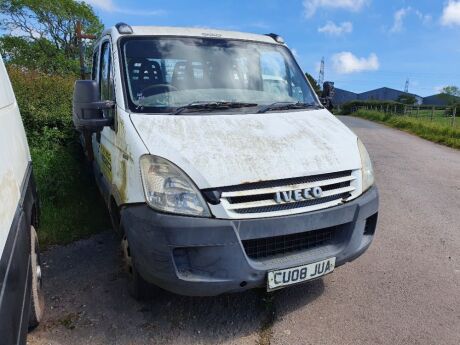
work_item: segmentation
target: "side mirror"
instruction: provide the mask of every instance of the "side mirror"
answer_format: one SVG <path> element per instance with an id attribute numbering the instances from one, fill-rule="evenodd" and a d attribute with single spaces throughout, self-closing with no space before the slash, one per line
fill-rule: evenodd
<path id="1" fill-rule="evenodd" d="M 113 125 L 114 121 L 112 118 L 104 118 L 103 110 L 115 109 L 115 101 L 100 101 L 100 97 L 99 86 L 97 82 L 92 80 L 79 80 L 75 82 L 73 98 L 73 120 L 75 128 L 79 131 L 86 131 L 92 133 L 100 132 L 104 127 Z"/>
<path id="2" fill-rule="evenodd" d="M 333 107 L 332 100 L 333 99 L 335 94 L 335 90 L 334 83 L 332 82 L 326 81 L 325 83 L 324 81 L 322 93 L 320 98 L 321 102 L 328 110 L 332 111 Z"/>

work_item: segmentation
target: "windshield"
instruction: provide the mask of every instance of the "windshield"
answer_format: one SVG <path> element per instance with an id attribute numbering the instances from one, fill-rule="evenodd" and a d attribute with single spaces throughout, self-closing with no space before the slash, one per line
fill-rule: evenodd
<path id="1" fill-rule="evenodd" d="M 254 104 L 262 106 L 276 102 L 295 102 L 317 104 L 316 99 L 302 72 L 286 47 L 274 44 L 207 38 L 137 37 L 139 38 L 124 38 L 121 44 L 128 101 L 132 112 L 170 112 L 176 108 L 196 102 L 237 102 Z"/>

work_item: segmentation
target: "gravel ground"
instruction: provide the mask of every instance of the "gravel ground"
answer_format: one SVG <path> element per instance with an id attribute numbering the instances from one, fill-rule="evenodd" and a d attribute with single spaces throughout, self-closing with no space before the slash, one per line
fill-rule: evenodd
<path id="1" fill-rule="evenodd" d="M 349 117 L 341 119 L 362 138 L 373 158 L 381 195 L 380 217 L 376 237 L 372 246 L 362 257 L 320 280 L 268 294 L 258 291 L 208 298 L 189 298 L 162 292 L 153 300 L 139 304 L 128 296 L 125 277 L 122 267 L 118 242 L 110 231 L 64 247 L 55 247 L 44 254 L 44 269 L 47 306 L 45 320 L 29 337 L 28 343 L 34 345 L 118 344 L 122 345 L 147 344 L 341 344 L 460 344 L 460 152 L 428 142 L 408 134 L 363 120 Z"/>

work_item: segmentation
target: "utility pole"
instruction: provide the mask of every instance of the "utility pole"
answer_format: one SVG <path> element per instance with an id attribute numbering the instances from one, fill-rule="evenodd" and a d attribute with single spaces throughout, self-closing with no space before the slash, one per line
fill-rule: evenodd
<path id="1" fill-rule="evenodd" d="M 77 21 L 76 28 L 76 36 L 77 42 L 79 49 L 79 54 L 80 68 L 81 78 L 82 80 L 86 79 L 86 75 L 84 53 L 83 39 L 94 39 L 98 38 L 95 35 L 85 34 L 82 33 L 82 26 L 81 21 Z"/>
<path id="2" fill-rule="evenodd" d="M 406 81 L 404 91 L 406 93 L 410 92 L 409 91 L 409 78 L 407 78 Z"/>
<path id="3" fill-rule="evenodd" d="M 323 56 L 322 58 L 320 68 L 318 80 L 318 84 L 321 89 L 323 88 L 324 79 L 325 73 L 325 60 Z"/>

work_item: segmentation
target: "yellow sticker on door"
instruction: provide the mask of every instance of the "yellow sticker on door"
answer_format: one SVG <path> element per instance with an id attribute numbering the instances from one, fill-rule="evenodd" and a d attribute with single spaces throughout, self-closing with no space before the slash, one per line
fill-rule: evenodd
<path id="1" fill-rule="evenodd" d="M 101 163 L 101 169 L 103 174 L 107 179 L 110 183 L 112 180 L 112 165 L 111 154 L 104 145 L 100 145 Z"/>

